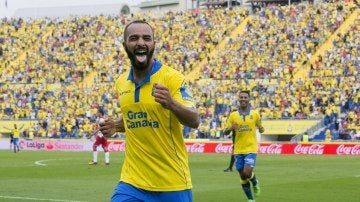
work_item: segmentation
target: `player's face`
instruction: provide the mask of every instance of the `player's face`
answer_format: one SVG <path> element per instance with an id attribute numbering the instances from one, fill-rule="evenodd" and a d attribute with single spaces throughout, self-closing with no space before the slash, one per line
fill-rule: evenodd
<path id="1" fill-rule="evenodd" d="M 137 70 L 144 70 L 148 68 L 152 63 L 155 45 L 155 42 L 153 38 L 153 32 L 150 26 L 144 23 L 136 23 L 129 25 L 126 31 L 126 37 L 123 43 L 124 48 L 130 60 L 133 67 Z"/>
<path id="2" fill-rule="evenodd" d="M 239 96 L 240 107 L 241 107 L 243 108 L 248 106 L 249 102 L 249 95 L 246 93 L 240 93 Z"/>

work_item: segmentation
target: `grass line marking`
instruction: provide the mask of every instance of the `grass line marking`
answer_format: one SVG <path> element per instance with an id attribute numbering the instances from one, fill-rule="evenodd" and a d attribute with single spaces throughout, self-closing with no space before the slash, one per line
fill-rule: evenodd
<path id="1" fill-rule="evenodd" d="M 46 159 L 48 160 L 43 160 L 35 161 L 35 164 L 41 166 L 45 166 L 48 164 L 42 163 L 48 161 L 57 160 L 55 159 Z"/>
<path id="2" fill-rule="evenodd" d="M 42 166 L 47 166 L 47 164 L 43 162 L 52 161 L 59 161 L 70 160 L 77 159 L 75 158 L 65 158 L 63 159 L 48 159 L 40 160 L 33 162 L 37 165 Z M 84 158 L 76 158 L 78 159 L 82 159 Z"/>

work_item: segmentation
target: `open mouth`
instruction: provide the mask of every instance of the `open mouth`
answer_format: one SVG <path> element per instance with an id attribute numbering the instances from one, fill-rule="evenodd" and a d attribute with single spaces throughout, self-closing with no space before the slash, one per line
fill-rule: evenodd
<path id="1" fill-rule="evenodd" d="M 136 50 L 135 53 L 136 58 L 138 62 L 142 63 L 146 62 L 147 58 L 147 51 L 145 50 Z"/>
<path id="2" fill-rule="evenodd" d="M 247 102 L 245 101 L 241 101 L 239 102 L 243 105 L 247 104 Z"/>

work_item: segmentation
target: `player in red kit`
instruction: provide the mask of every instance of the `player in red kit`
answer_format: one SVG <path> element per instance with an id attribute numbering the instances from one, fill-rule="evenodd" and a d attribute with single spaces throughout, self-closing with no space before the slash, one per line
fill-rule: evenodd
<path id="1" fill-rule="evenodd" d="M 104 111 L 101 109 L 99 109 L 97 113 L 96 126 L 95 131 L 91 137 L 94 136 L 96 137 L 95 141 L 93 145 L 93 160 L 89 162 L 89 165 L 96 165 L 98 162 L 98 158 L 97 147 L 99 147 L 101 145 L 105 153 L 105 164 L 109 166 L 110 156 L 108 148 L 107 140 L 104 136 L 99 129 L 99 123 L 103 123 L 105 120 L 104 115 Z"/>

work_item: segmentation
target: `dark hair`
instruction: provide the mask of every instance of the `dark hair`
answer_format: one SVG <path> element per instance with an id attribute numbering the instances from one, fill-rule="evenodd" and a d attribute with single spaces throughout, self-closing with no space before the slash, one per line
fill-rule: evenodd
<path id="1" fill-rule="evenodd" d="M 124 29 L 124 34 L 123 38 L 124 36 L 124 41 L 126 41 L 127 35 L 127 30 L 130 25 L 135 24 L 147 24 L 151 29 L 154 34 L 154 30 L 153 28 L 149 23 L 144 20 L 135 20 L 131 22 L 126 25 Z"/>
<path id="2" fill-rule="evenodd" d="M 248 90 L 241 90 L 240 93 L 244 93 L 248 94 L 249 97 L 250 95 L 250 91 Z"/>
<path id="3" fill-rule="evenodd" d="M 102 108 L 98 108 L 98 113 L 100 113 L 103 117 L 104 113 L 104 110 Z"/>

